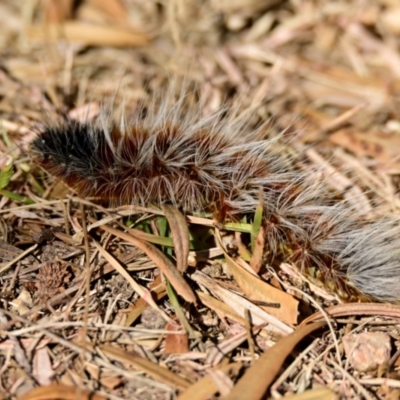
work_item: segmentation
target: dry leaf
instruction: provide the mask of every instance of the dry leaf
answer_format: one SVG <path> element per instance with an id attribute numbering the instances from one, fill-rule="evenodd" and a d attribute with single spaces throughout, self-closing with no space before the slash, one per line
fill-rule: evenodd
<path id="1" fill-rule="evenodd" d="M 128 14 L 126 9 L 123 4 L 120 0 L 88 0 L 93 4 L 104 12 L 106 15 L 122 22 L 128 21 Z"/>
<path id="2" fill-rule="evenodd" d="M 12 301 L 11 305 L 13 310 L 19 315 L 23 315 L 31 309 L 33 304 L 32 297 L 28 290 L 24 288 L 23 288 L 17 298 Z"/>
<path id="3" fill-rule="evenodd" d="M 264 397 L 266 392 L 278 373 L 286 358 L 293 350 L 294 347 L 306 336 L 325 325 L 325 321 L 311 324 L 297 329 L 291 334 L 279 340 L 272 348 L 268 350 L 247 370 L 242 378 L 238 382 L 229 395 L 225 400 L 243 400 L 243 394 L 246 393 L 246 400 L 260 400 Z"/>
<path id="4" fill-rule="evenodd" d="M 74 4 L 74 0 L 45 0 L 44 5 L 45 21 L 48 23 L 57 23 L 62 22 L 71 17 L 72 15 Z"/>
<path id="5" fill-rule="evenodd" d="M 35 352 L 33 359 L 33 375 L 36 379 L 40 385 L 44 386 L 50 384 L 55 372 L 53 369 L 51 360 L 48 353 L 48 349 L 46 347 L 42 347 Z"/>
<path id="6" fill-rule="evenodd" d="M 288 294 L 266 283 L 256 276 L 251 274 L 243 268 L 224 251 L 226 260 L 237 283 L 240 288 L 250 300 L 269 303 L 280 304 L 280 308 L 268 307 L 262 307 L 266 312 L 277 317 L 285 323 L 292 325 L 297 323 L 298 309 L 298 301 Z M 224 250 L 224 248 L 218 231 L 217 230 L 216 239 L 220 247 Z"/>
<path id="7" fill-rule="evenodd" d="M 170 227 L 173 240 L 174 244 L 174 249 L 176 257 L 177 269 L 181 272 L 186 271 L 188 265 L 189 245 L 190 244 L 189 237 L 189 231 L 187 222 L 185 218 L 181 212 L 177 208 L 168 205 L 164 205 L 163 210 L 168 221 Z"/>
<path id="8" fill-rule="evenodd" d="M 230 307 L 244 319 L 245 314 L 248 309 L 251 313 L 252 321 L 255 325 L 262 325 L 266 323 L 270 324 L 266 329 L 276 333 L 286 335 L 293 332 L 293 328 L 289 326 L 274 316 L 266 312 L 256 305 L 245 298 L 233 292 L 223 288 L 203 273 L 197 271 L 191 275 L 192 279 L 206 287 Z"/>
<path id="9" fill-rule="evenodd" d="M 172 333 L 166 334 L 164 354 L 183 354 L 189 352 L 189 340 L 187 332 L 174 333 L 174 331 L 179 330 L 183 331 L 181 327 L 175 324 L 167 324 L 166 329 Z"/>

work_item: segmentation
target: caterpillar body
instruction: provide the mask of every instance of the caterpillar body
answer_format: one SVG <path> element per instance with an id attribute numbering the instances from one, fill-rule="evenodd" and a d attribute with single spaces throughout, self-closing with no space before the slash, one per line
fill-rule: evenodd
<path id="1" fill-rule="evenodd" d="M 263 198 L 263 223 L 269 259 L 291 262 L 303 272 L 322 280 L 330 289 L 349 301 L 361 298 L 395 302 L 400 300 L 400 235 L 399 222 L 396 218 L 382 217 L 371 220 L 332 193 L 324 182 L 298 168 L 279 143 L 279 138 L 266 136 L 265 127 L 251 128 L 244 118 L 236 118 L 234 113 L 224 108 L 207 116 L 203 116 L 201 104 L 190 110 L 184 106 L 183 95 L 171 106 L 171 96 L 167 94 L 166 98 L 156 97 L 146 112 L 140 111 L 127 122 L 124 118 L 118 124 L 105 117 L 106 111 L 94 122 L 78 122 L 69 120 L 44 128 L 31 145 L 33 161 L 53 176 L 62 180 L 83 197 L 89 196 L 126 204 L 147 205 L 173 204 L 187 212 L 211 212 L 219 221 L 236 220 L 247 214 L 253 214 L 260 200 L 260 191 Z"/>

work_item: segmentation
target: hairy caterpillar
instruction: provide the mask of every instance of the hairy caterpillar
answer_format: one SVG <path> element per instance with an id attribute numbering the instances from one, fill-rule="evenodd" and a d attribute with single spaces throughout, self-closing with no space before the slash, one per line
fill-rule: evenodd
<path id="1" fill-rule="evenodd" d="M 275 138 L 266 136 L 264 127 L 251 129 L 245 118 L 236 118 L 234 112 L 224 109 L 203 117 L 201 101 L 196 108 L 186 108 L 183 94 L 172 106 L 170 94 L 155 98 L 147 110 L 141 110 L 127 122 L 123 117 L 119 124 L 112 122 L 105 111 L 94 123 L 82 123 L 71 120 L 48 126 L 37 136 L 31 147 L 34 162 L 52 175 L 62 180 L 83 197 L 90 196 L 126 204 L 149 205 L 175 204 L 186 212 L 212 212 L 219 221 L 236 220 L 247 214 L 253 214 L 259 202 L 261 188 L 264 204 L 264 227 L 269 260 L 283 260 L 293 263 L 302 271 L 320 279 L 333 291 L 349 301 L 362 297 L 382 301 L 400 301 L 400 246 L 399 225 L 397 219 L 385 218 L 369 220 L 331 192 L 326 185 L 298 168 Z"/>

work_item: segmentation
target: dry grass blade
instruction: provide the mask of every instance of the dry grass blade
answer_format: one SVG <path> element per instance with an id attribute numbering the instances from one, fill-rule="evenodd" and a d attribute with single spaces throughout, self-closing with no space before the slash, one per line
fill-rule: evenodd
<path id="1" fill-rule="evenodd" d="M 136 246 L 147 254 L 148 257 L 158 266 L 168 279 L 179 294 L 187 301 L 192 303 L 196 302 L 195 294 L 174 265 L 161 251 L 154 246 L 146 242 L 144 242 L 135 238 L 130 235 L 107 226 L 101 226 L 100 228 Z"/>
<path id="2" fill-rule="evenodd" d="M 13 266 L 15 263 L 22 259 L 26 256 L 32 252 L 37 248 L 37 244 L 35 244 L 23 252 L 22 252 L 16 257 L 12 260 L 4 265 L 0 267 L 0 274 L 3 273 Z"/>
<path id="3" fill-rule="evenodd" d="M 178 396 L 176 400 L 207 400 L 217 393 L 218 390 L 213 380 L 210 375 L 206 375 L 201 379 L 191 386 L 179 396 Z M 240 363 L 231 364 L 225 365 L 215 369 L 229 375 L 237 376 L 242 368 L 242 364 Z"/>
<path id="4" fill-rule="evenodd" d="M 246 339 L 249 343 L 249 337 L 251 341 L 252 335 L 259 331 L 260 327 L 255 327 L 252 331 L 247 323 L 246 329 L 244 329 L 238 333 L 237 333 L 227 337 L 216 346 L 210 349 L 205 360 L 206 364 L 211 364 L 209 365 L 215 366 L 220 365 L 224 357 L 226 357 L 241 345 Z"/>
<path id="5" fill-rule="evenodd" d="M 188 265 L 189 245 L 189 231 L 186 219 L 180 211 L 176 208 L 168 205 L 164 205 L 163 210 L 168 221 L 171 231 L 172 236 L 174 243 L 174 249 L 176 256 L 177 265 L 177 269 L 182 272 L 186 271 Z"/>
<path id="6" fill-rule="evenodd" d="M 329 388 L 317 388 L 319 389 L 314 389 L 305 391 L 301 393 L 296 394 L 287 396 L 285 396 L 285 400 L 338 400 L 339 396 Z"/>
<path id="7" fill-rule="evenodd" d="M 360 104 L 345 112 L 341 115 L 328 123 L 320 127 L 320 133 L 325 133 L 332 130 L 336 129 L 341 125 L 342 125 L 355 115 L 361 110 L 365 108 L 367 104 Z"/>
<path id="8" fill-rule="evenodd" d="M 342 304 L 330 307 L 325 310 L 326 314 L 332 317 L 339 317 L 361 315 L 367 315 L 374 316 L 378 315 L 384 317 L 400 318 L 400 306 L 391 304 L 371 303 L 356 303 L 352 304 Z M 305 325 L 309 323 L 318 321 L 325 318 L 321 312 L 317 312 L 310 316 L 303 321 L 300 326 Z"/>
<path id="9" fill-rule="evenodd" d="M 100 345 L 99 348 L 106 355 L 112 359 L 133 365 L 138 369 L 148 374 L 156 379 L 180 390 L 186 390 L 191 384 L 191 383 L 165 368 L 155 364 L 152 362 L 116 347 L 109 345 Z"/>
<path id="10" fill-rule="evenodd" d="M 239 314 L 224 302 L 217 299 L 203 292 L 197 291 L 197 293 L 202 303 L 214 311 L 237 322 L 243 326 L 245 326 L 246 322 L 245 318 L 240 316 Z"/>
<path id="11" fill-rule="evenodd" d="M 175 313 L 182 325 L 182 326 L 185 330 L 190 336 L 192 338 L 196 337 L 196 334 L 194 330 L 191 326 L 189 321 L 185 314 L 184 310 L 179 302 L 177 294 L 173 287 L 171 286 L 170 282 L 166 282 L 167 293 L 171 304 L 175 312 Z"/>
<path id="12" fill-rule="evenodd" d="M 296 330 L 291 334 L 283 338 L 279 341 L 270 349 L 263 354 L 246 372 L 226 398 L 226 400 L 243 400 L 243 393 L 246 393 L 246 400 L 259 400 L 263 398 L 269 387 L 275 378 L 287 356 L 291 353 L 294 348 L 302 339 L 310 334 L 314 331 L 323 327 L 326 322 L 319 322 L 304 326 Z"/>
<path id="13" fill-rule="evenodd" d="M 36 388 L 30 391 L 22 396 L 18 397 L 18 400 L 106 400 L 106 397 L 80 388 L 58 384 L 54 384 L 52 385 Z"/>
<path id="14" fill-rule="evenodd" d="M 129 282 L 132 287 L 141 297 L 144 300 L 154 309 L 161 314 L 166 321 L 171 323 L 173 322 L 157 305 L 153 299 L 150 291 L 138 284 L 122 266 L 118 262 L 115 258 L 104 249 L 101 245 L 94 241 L 95 244 L 100 253 L 120 274 Z"/>
<path id="15" fill-rule="evenodd" d="M 146 34 L 142 32 L 136 32 L 131 29 L 115 26 L 104 26 L 96 25 L 73 21 L 68 21 L 62 24 L 40 25 L 28 27 L 26 31 L 27 37 L 32 40 L 46 41 L 50 40 L 55 41 L 62 39 L 77 43 L 84 45 L 101 46 L 141 46 L 147 44 L 149 40 Z"/>

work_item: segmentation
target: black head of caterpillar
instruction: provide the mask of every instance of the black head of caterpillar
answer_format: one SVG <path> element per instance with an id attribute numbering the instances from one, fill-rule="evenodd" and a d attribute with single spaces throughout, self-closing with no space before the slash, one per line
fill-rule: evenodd
<path id="1" fill-rule="evenodd" d="M 316 180 L 306 172 L 298 168 L 279 143 L 277 138 L 265 137 L 263 127 L 251 130 L 245 119 L 238 119 L 225 109 L 206 117 L 201 114 L 201 106 L 195 110 L 184 110 L 179 104 L 170 108 L 166 105 L 151 108 L 144 117 L 140 113 L 129 122 L 123 121 L 119 124 L 105 121 L 104 115 L 93 123 L 80 123 L 68 120 L 58 125 L 45 127 L 32 144 L 33 160 L 51 174 L 62 180 L 83 197 L 93 197 L 121 204 L 152 205 L 173 204 L 188 212 L 207 211 L 215 214 L 220 220 L 237 219 L 246 214 L 253 215 L 260 198 L 260 187 L 264 203 L 264 222 L 266 245 L 270 260 L 290 261 L 301 270 L 324 282 L 330 289 L 348 300 L 371 297 L 383 301 L 400 301 L 400 233 L 398 221 L 387 218 L 369 222 L 344 201 L 336 198 L 323 180 Z"/>

